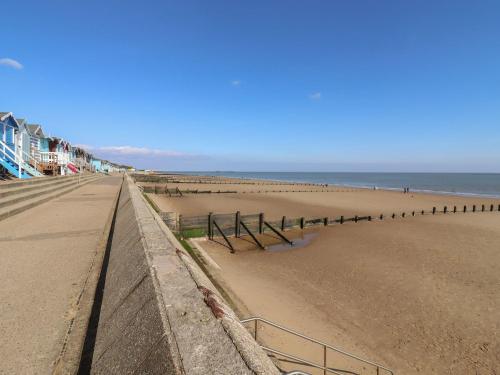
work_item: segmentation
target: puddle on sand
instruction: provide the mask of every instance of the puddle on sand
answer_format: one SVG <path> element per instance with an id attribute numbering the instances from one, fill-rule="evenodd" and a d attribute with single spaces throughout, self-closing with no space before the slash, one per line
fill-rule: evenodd
<path id="1" fill-rule="evenodd" d="M 292 239 L 293 245 L 291 245 L 285 242 L 280 243 L 266 246 L 266 251 L 277 252 L 286 251 L 303 247 L 307 246 L 311 241 L 320 234 L 317 232 L 308 233 L 304 234 L 300 237 Z"/>

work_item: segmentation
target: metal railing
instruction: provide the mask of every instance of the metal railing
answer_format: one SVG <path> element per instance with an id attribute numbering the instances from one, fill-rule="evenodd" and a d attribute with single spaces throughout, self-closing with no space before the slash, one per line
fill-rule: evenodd
<path id="1" fill-rule="evenodd" d="M 258 343 L 258 323 L 260 322 L 278 329 L 287 333 L 321 346 L 323 351 L 323 363 L 321 364 L 315 363 L 265 346 L 266 345 L 259 344 L 264 351 L 295 361 L 295 363 L 311 367 L 322 370 L 324 374 L 330 373 L 338 375 L 345 375 L 346 372 L 339 369 L 334 369 L 327 366 L 327 354 L 329 350 L 347 357 L 352 360 L 359 362 L 370 367 L 374 370 L 376 375 L 389 374 L 394 375 L 393 371 L 382 365 L 347 352 L 315 339 L 302 334 L 260 317 L 252 317 L 241 320 L 242 324 L 253 322 L 254 324 L 254 338 Z"/>
<path id="2" fill-rule="evenodd" d="M 21 154 L 28 158 L 27 159 L 27 160 L 21 157 L 27 164 L 32 164 L 30 165 L 34 168 L 34 172 L 33 170 L 30 170 L 30 174 L 31 173 L 38 176 L 41 175 L 42 175 L 39 171 L 38 166 L 38 162 L 35 157 L 34 157 L 23 150 L 21 149 L 19 149 Z"/>

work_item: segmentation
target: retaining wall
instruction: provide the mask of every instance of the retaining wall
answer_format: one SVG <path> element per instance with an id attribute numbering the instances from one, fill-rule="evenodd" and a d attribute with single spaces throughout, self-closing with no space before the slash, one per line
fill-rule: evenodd
<path id="1" fill-rule="evenodd" d="M 204 274 L 180 246 L 156 213 L 147 204 L 131 178 L 127 177 L 124 182 L 117 211 L 112 240 L 91 370 L 91 374 L 278 374 L 278 370 L 256 343 Z"/>

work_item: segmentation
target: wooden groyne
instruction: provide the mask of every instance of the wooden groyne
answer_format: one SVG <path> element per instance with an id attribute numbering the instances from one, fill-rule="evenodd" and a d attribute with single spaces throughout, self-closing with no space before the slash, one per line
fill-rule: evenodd
<path id="1" fill-rule="evenodd" d="M 340 216 L 334 217 L 292 217 L 282 216 L 281 219 L 266 221 L 264 213 L 249 214 L 243 215 L 239 212 L 223 214 L 210 213 L 206 215 L 196 216 L 185 216 L 170 212 L 159 212 L 160 217 L 171 230 L 185 238 L 207 236 L 211 238 L 215 235 L 239 237 L 240 233 L 241 222 L 246 228 L 246 232 L 261 234 L 272 231 L 270 227 L 277 228 L 282 232 L 292 229 L 303 229 L 311 227 L 341 225 L 351 222 L 356 223 L 364 221 L 370 222 L 375 221 L 402 219 L 419 216 L 426 216 L 481 213 L 490 212 L 500 212 L 500 204 L 475 204 L 470 205 L 436 208 L 420 210 L 413 210 L 409 212 L 393 212 L 392 214 Z"/>

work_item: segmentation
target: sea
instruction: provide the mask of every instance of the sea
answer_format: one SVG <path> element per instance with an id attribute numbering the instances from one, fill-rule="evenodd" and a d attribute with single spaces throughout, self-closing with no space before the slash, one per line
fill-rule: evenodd
<path id="1" fill-rule="evenodd" d="M 193 175 L 216 176 L 245 179 L 258 179 L 291 182 L 299 182 L 337 185 L 341 186 L 373 189 L 374 187 L 382 189 L 401 190 L 405 187 L 410 188 L 410 192 L 417 192 L 432 193 L 500 198 L 500 174 L 496 173 L 387 173 L 335 172 L 245 172 L 223 171 L 198 171 L 196 172 L 174 172 L 181 174 Z"/>

